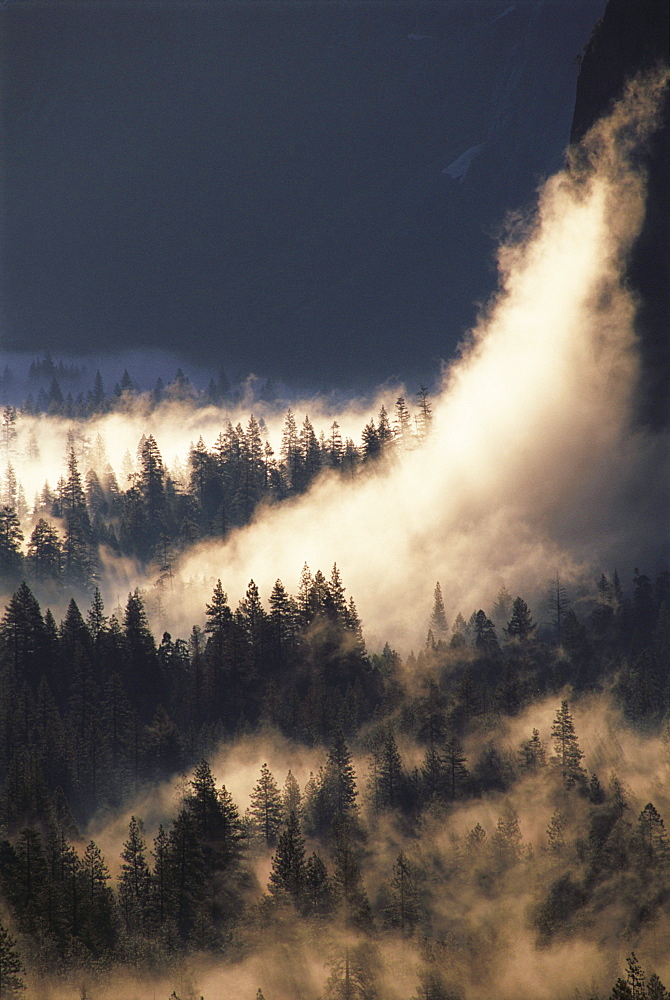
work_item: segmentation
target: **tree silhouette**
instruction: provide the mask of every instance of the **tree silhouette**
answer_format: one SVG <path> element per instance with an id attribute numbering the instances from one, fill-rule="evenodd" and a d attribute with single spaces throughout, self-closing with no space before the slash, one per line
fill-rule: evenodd
<path id="1" fill-rule="evenodd" d="M 16 943 L 4 926 L 0 923 L 0 1000 L 7 1000 L 20 996 L 25 987 L 21 974 L 24 972 L 23 966 L 16 950 Z"/>

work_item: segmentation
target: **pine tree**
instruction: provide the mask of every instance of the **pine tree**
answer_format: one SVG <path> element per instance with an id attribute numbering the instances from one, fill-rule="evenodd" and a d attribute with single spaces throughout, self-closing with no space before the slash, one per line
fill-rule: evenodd
<path id="1" fill-rule="evenodd" d="M 371 419 L 365 426 L 362 433 L 363 455 L 364 461 L 373 461 L 379 458 L 381 454 L 381 447 L 379 439 L 378 432 L 373 419 Z"/>
<path id="2" fill-rule="evenodd" d="M 438 581 L 435 586 L 434 595 L 433 608 L 430 619 L 430 627 L 434 635 L 438 641 L 446 635 L 447 629 L 447 622 L 441 588 Z"/>
<path id="3" fill-rule="evenodd" d="M 552 727 L 552 736 L 554 743 L 555 756 L 554 760 L 559 768 L 565 787 L 571 787 L 579 780 L 583 780 L 584 772 L 580 764 L 584 756 L 579 747 L 571 714 L 566 700 L 562 701 Z"/>
<path id="4" fill-rule="evenodd" d="M 33 529 L 28 546 L 27 560 L 31 575 L 37 580 L 59 580 L 61 575 L 63 556 L 63 549 L 57 530 L 46 520 L 42 516 Z"/>
<path id="5" fill-rule="evenodd" d="M 522 852 L 522 837 L 519 824 L 518 815 L 511 803 L 507 802 L 502 815 L 498 817 L 497 827 L 492 839 L 492 846 L 497 857 L 499 863 L 503 868 L 514 863 L 520 859 Z"/>
<path id="6" fill-rule="evenodd" d="M 25 987 L 21 974 L 25 971 L 16 949 L 16 943 L 4 926 L 0 923 L 0 1000 L 7 1000 L 20 996 Z"/>
<path id="7" fill-rule="evenodd" d="M 563 630 L 566 613 L 570 604 L 567 594 L 564 587 L 561 582 L 559 574 L 557 572 L 555 580 L 549 589 L 547 597 L 547 602 L 550 615 L 550 622 L 555 631 L 556 639 L 557 644 L 560 646 L 563 638 Z"/>
<path id="8" fill-rule="evenodd" d="M 291 492 L 298 492 L 302 485 L 302 455 L 299 436 L 294 414 L 289 407 L 287 411 L 282 436 L 281 454 L 283 461 L 286 481 Z"/>
<path id="9" fill-rule="evenodd" d="M 457 793 L 463 789 L 469 778 L 468 770 L 465 766 L 466 760 L 461 743 L 457 736 L 452 733 L 445 739 L 444 754 L 446 777 L 450 797 L 453 801 L 456 797 Z"/>
<path id="10" fill-rule="evenodd" d="M 459 612 L 456 617 L 452 626 L 452 638 L 450 644 L 451 648 L 457 648 L 465 646 L 467 643 L 467 625 L 461 613 Z"/>
<path id="11" fill-rule="evenodd" d="M 68 476 L 63 485 L 61 494 L 60 515 L 65 521 L 65 535 L 63 550 L 64 575 L 67 583 L 87 586 L 96 574 L 97 558 L 93 542 L 93 535 L 75 452 L 74 446 L 70 446 L 68 457 Z"/>
<path id="12" fill-rule="evenodd" d="M 108 620 L 104 612 L 104 604 L 98 587 L 96 586 L 90 609 L 87 614 L 87 623 L 89 632 L 95 643 L 99 641 L 106 628 Z"/>
<path id="13" fill-rule="evenodd" d="M 282 798 L 283 818 L 284 822 L 288 822 L 288 818 L 293 811 L 299 819 L 302 799 L 298 783 L 290 769 L 289 769 L 282 792 Z"/>
<path id="14" fill-rule="evenodd" d="M 150 907 L 153 923 L 161 926 L 169 919 L 172 882 L 172 873 L 170 863 L 170 839 L 161 823 L 154 844 L 152 854 L 154 861 L 153 871 L 150 877 Z"/>
<path id="15" fill-rule="evenodd" d="M 270 610 L 269 633 L 273 664 L 276 673 L 282 672 L 297 643 L 298 614 L 296 605 L 292 597 L 287 593 L 280 579 L 275 584 L 269 599 Z"/>
<path id="16" fill-rule="evenodd" d="M 266 763 L 261 768 L 260 776 L 251 794 L 251 806 L 250 813 L 256 835 L 264 841 L 267 846 L 271 846 L 276 843 L 277 837 L 282 824 L 283 817 L 282 800 L 277 784 Z"/>
<path id="17" fill-rule="evenodd" d="M 403 449 L 409 448 L 411 440 L 411 418 L 404 397 L 400 396 L 396 401 L 395 408 L 395 421 L 394 432 L 397 440 Z"/>
<path id="18" fill-rule="evenodd" d="M 336 840 L 334 854 L 334 881 L 345 928 L 354 927 L 366 931 L 371 925 L 371 913 L 369 903 L 363 887 L 361 866 L 358 849 L 351 824 L 345 822 L 336 828 Z"/>
<path id="19" fill-rule="evenodd" d="M 5 505 L 0 507 L 0 577 L 6 582 L 15 584 L 16 578 L 20 579 L 22 559 L 21 545 L 23 538 L 19 519 L 14 506 Z"/>
<path id="20" fill-rule="evenodd" d="M 436 746 L 431 742 L 428 747 L 421 770 L 421 776 L 425 798 L 428 802 L 441 799 L 444 794 L 447 783 L 447 776 L 443 759 Z"/>
<path id="21" fill-rule="evenodd" d="M 656 973 L 652 973 L 647 982 L 647 1000 L 670 1000 L 670 994 L 665 988 L 662 982 Z"/>
<path id="22" fill-rule="evenodd" d="M 533 637 L 536 627 L 532 620 L 531 614 L 527 604 L 521 597 L 516 597 L 512 606 L 512 614 L 507 626 L 504 631 L 509 639 L 516 639 L 522 642 L 530 640 Z"/>
<path id="23" fill-rule="evenodd" d="M 379 759 L 378 770 L 378 790 L 376 798 L 380 807 L 394 809 L 399 804 L 403 781 L 403 771 L 402 762 L 392 730 L 389 729 L 378 755 Z"/>
<path id="24" fill-rule="evenodd" d="M 305 911 L 310 915 L 320 917 L 329 915 L 333 908 L 335 900 L 335 891 L 332 881 L 329 876 L 326 866 L 318 854 L 312 853 L 305 864 L 304 877 L 304 887 L 303 902 Z"/>
<path id="25" fill-rule="evenodd" d="M 142 821 L 132 816 L 129 824 L 128 838 L 125 842 L 121 856 L 123 862 L 119 879 L 119 893 L 122 911 L 127 930 L 135 933 L 142 928 L 147 915 L 149 902 L 150 874 L 145 855 L 145 844 Z"/>
<path id="26" fill-rule="evenodd" d="M 80 916 L 81 928 L 80 935 L 95 956 L 101 956 L 113 950 L 117 935 L 115 905 L 112 889 L 107 885 L 110 875 L 99 848 L 94 842 L 90 841 L 86 848 L 79 866 L 82 887 L 81 894 Z"/>
<path id="27" fill-rule="evenodd" d="M 475 639 L 475 646 L 479 652 L 485 655 L 492 655 L 498 651 L 499 646 L 493 622 L 486 616 L 484 611 L 480 609 L 475 615 L 473 624 Z"/>
<path id="28" fill-rule="evenodd" d="M 393 865 L 388 902 L 386 907 L 385 916 L 386 923 L 390 926 L 397 927 L 402 935 L 411 934 L 419 919 L 419 896 L 414 868 L 408 860 L 405 854 L 401 850 Z"/>
<path id="29" fill-rule="evenodd" d="M 425 387 L 421 386 L 418 392 L 419 412 L 417 423 L 418 433 L 420 440 L 424 440 L 430 432 L 433 417 L 431 405 L 428 398 L 428 391 Z"/>
<path id="30" fill-rule="evenodd" d="M 508 622 L 511 613 L 513 600 L 511 595 L 504 584 L 500 589 L 492 609 L 491 615 L 494 622 L 498 628 L 502 628 Z"/>
<path id="31" fill-rule="evenodd" d="M 626 983 L 629 987 L 632 1000 L 647 1000 L 647 995 L 645 981 L 645 974 L 641 966 L 636 957 L 633 951 L 627 960 L 627 970 Z"/>
<path id="32" fill-rule="evenodd" d="M 326 765 L 323 792 L 328 800 L 327 808 L 333 820 L 340 822 L 354 813 L 356 809 L 356 799 L 357 793 L 355 776 L 351 755 L 342 733 L 338 728 L 334 734 Z"/>
<path id="33" fill-rule="evenodd" d="M 538 730 L 534 727 L 531 738 L 521 743 L 519 750 L 519 760 L 522 767 L 526 770 L 534 772 L 545 765 L 546 759 L 546 752 Z"/>
<path id="34" fill-rule="evenodd" d="M 160 873 L 166 898 L 162 901 L 169 905 L 169 918 L 174 921 L 182 940 L 188 940 L 196 923 L 206 895 L 207 868 L 194 815 L 186 808 L 182 808 L 173 822 L 170 830 L 165 871 Z M 155 867 L 154 874 L 154 892 L 157 888 L 156 879 L 159 872 Z M 156 842 L 155 853 L 161 848 Z"/>
<path id="35" fill-rule="evenodd" d="M 555 855 L 561 855 L 565 849 L 565 840 L 564 835 L 567 824 L 567 817 L 559 811 L 552 815 L 549 826 L 547 829 L 548 843 L 548 853 Z"/>
<path id="36" fill-rule="evenodd" d="M 305 846 L 296 814 L 292 812 L 289 817 L 286 827 L 279 837 L 276 851 L 272 861 L 272 866 L 268 886 L 269 891 L 276 900 L 289 899 L 298 908 L 301 904 L 305 889 Z"/>
<path id="37" fill-rule="evenodd" d="M 638 821 L 638 839 L 641 856 L 647 864 L 661 866 L 670 863 L 670 849 L 663 819 L 650 801 L 641 812 Z"/>

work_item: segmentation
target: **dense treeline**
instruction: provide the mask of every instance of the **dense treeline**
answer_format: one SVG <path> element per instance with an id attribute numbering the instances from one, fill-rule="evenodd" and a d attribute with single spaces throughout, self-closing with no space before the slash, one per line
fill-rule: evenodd
<path id="1" fill-rule="evenodd" d="M 610 929 L 616 901 L 615 935 L 633 944 L 666 911 L 670 894 L 670 856 L 663 818 L 654 802 L 639 802 L 616 774 L 599 772 L 584 755 L 571 701 L 608 685 L 639 732 L 664 733 L 670 747 L 670 656 L 667 573 L 653 581 L 636 571 L 629 599 L 617 578 L 601 577 L 580 618 L 558 577 L 547 594 L 547 621 L 538 627 L 526 602 L 502 589 L 492 609 L 448 622 L 441 590 L 436 586 L 426 646 L 405 664 L 392 649 L 368 656 L 356 611 L 334 566 L 329 579 L 304 567 L 297 595 L 291 596 L 278 580 L 265 609 L 253 581 L 234 612 L 219 582 L 205 608 L 206 624 L 184 641 L 165 634 L 158 645 L 148 626 L 141 593 L 130 594 L 121 620 L 107 615 L 98 591 L 84 616 L 73 599 L 61 624 L 41 608 L 25 582 L 16 590 L 0 623 L 0 751 L 2 766 L 0 892 L 16 940 L 0 935 L 0 976 L 21 981 L 21 961 L 33 975 L 109 972 L 112 968 L 163 969 L 195 949 L 236 962 L 274 942 L 293 948 L 315 946 L 331 956 L 322 997 L 382 997 L 385 948 L 396 939 L 413 942 L 421 961 L 417 1000 L 463 997 L 470 972 L 485 954 L 492 965 L 503 943 L 495 924 L 498 905 L 532 885 L 524 926 L 537 948 Z M 301 788 L 292 770 L 278 778 L 263 760 L 247 801 L 237 801 L 217 783 L 206 760 L 222 742 L 256 732 L 263 723 L 311 746 L 316 767 Z M 172 817 L 147 835 L 140 816 L 132 817 L 114 879 L 98 845 L 78 834 L 96 810 L 117 808 L 152 782 L 195 767 Z M 614 985 L 611 1000 L 667 998 L 659 977 L 645 974 L 632 954 L 627 975 Z M 555 701 L 551 731 L 533 725 L 514 748 L 504 740 L 505 723 L 548 697 Z M 532 787 L 546 812 L 542 838 L 527 839 L 516 791 Z M 451 833 L 448 850 L 438 848 L 439 834 L 454 810 L 467 808 L 473 820 L 467 832 Z M 493 828 L 478 807 L 490 800 L 498 803 L 498 822 Z M 484 901 L 492 916 L 485 926 L 471 901 Z M 258 863 L 266 857 L 270 876 L 258 883 Z M 380 829 L 390 846 L 378 853 Z M 271 979 L 262 994 L 272 998 Z"/>
<path id="2" fill-rule="evenodd" d="M 56 361 L 48 351 L 42 358 L 31 361 L 27 371 L 20 372 L 6 364 L 0 375 L 0 389 L 3 399 L 14 401 L 24 413 L 36 415 L 48 414 L 73 419 L 83 419 L 117 410 L 124 410 L 134 398 L 141 396 L 144 404 L 150 408 L 171 401 L 186 401 L 193 406 L 222 405 L 237 405 L 252 393 L 259 399 L 271 401 L 275 398 L 275 390 L 271 380 L 257 378 L 253 376 L 240 377 L 231 382 L 223 367 L 216 378 L 211 378 L 205 390 L 196 388 L 179 367 L 172 381 L 165 384 L 159 376 L 152 389 L 145 391 L 134 382 L 126 368 L 108 392 L 99 369 L 92 378 L 85 365 Z"/>
<path id="3" fill-rule="evenodd" d="M 142 435 L 135 458 L 126 453 L 119 478 L 109 463 L 101 436 L 94 442 L 70 432 L 65 469 L 53 488 L 47 482 L 30 507 L 13 465 L 19 415 L 11 405 L 4 408 L 0 432 L 6 466 L 0 511 L 0 583 L 12 588 L 25 577 L 43 589 L 61 586 L 93 589 L 98 575 L 99 546 L 154 564 L 159 581 L 166 579 L 176 553 L 201 539 L 226 536 L 231 529 L 248 523 L 259 505 L 275 503 L 305 492 L 321 471 L 330 470 L 346 478 L 354 477 L 364 466 L 421 443 L 429 431 L 432 414 L 426 389 L 419 391 L 418 412 L 412 416 L 402 395 L 396 401 L 392 420 L 382 405 L 377 420 L 371 419 L 363 430 L 360 446 L 348 437 L 343 441 L 337 421 L 318 437 L 308 415 L 299 427 L 292 410 L 286 412 L 279 458 L 274 455 L 264 423 L 251 415 L 246 428 L 228 421 L 209 450 L 201 438 L 191 447 L 185 468 L 167 470 L 155 437 Z M 28 462 L 39 454 L 39 444 L 33 435 L 28 442 Z"/>

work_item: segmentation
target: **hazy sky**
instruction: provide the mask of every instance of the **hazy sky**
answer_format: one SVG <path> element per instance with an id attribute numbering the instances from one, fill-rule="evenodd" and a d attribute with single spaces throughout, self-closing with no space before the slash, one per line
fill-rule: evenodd
<path id="1" fill-rule="evenodd" d="M 494 288 L 494 238 L 506 212 L 529 202 L 540 179 L 558 168 L 570 131 L 578 57 L 605 0 L 553 0 L 545 4 L 486 0 L 479 2 L 339 4 L 13 3 L 2 7 L 2 303 L 0 348 L 61 353 L 140 346 L 179 349 L 189 358 L 322 387 L 374 384 L 390 376 L 430 380 L 475 316 L 477 305 Z"/>

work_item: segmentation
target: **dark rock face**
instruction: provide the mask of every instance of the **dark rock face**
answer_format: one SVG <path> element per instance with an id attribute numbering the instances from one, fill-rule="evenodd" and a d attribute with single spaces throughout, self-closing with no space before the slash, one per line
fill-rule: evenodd
<path id="1" fill-rule="evenodd" d="M 632 251 L 627 277 L 640 302 L 637 325 L 642 354 L 643 372 L 638 401 L 638 417 L 646 425 L 656 429 L 670 424 L 670 93 L 666 92 L 661 128 L 654 135 L 641 155 L 642 166 L 648 173 L 647 211 L 643 229 Z M 626 80 L 639 72 L 670 61 L 670 3 L 666 0 L 610 0 L 603 17 L 596 27 L 585 51 L 578 82 L 571 141 L 578 141 L 598 118 L 606 112 L 611 101 L 620 95 Z"/>
<path id="2" fill-rule="evenodd" d="M 3 79 L 1 170 L 3 188 L 2 347 L 60 352 L 161 346 L 216 365 L 327 387 L 366 386 L 394 375 L 419 382 L 430 379 L 476 317 L 477 306 L 495 287 L 494 248 L 505 213 L 531 204 L 540 180 L 560 167 L 570 134 L 579 55 L 606 0 L 468 0 L 319 3 L 135 4 L 5 4 L 0 45 Z"/>

